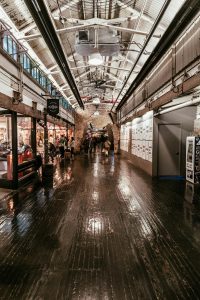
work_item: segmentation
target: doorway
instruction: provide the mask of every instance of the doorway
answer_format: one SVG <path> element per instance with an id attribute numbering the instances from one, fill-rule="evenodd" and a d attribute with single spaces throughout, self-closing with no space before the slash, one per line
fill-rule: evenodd
<path id="1" fill-rule="evenodd" d="M 180 176 L 180 168 L 181 146 L 181 127 L 180 123 L 176 123 L 178 124 L 159 124 L 158 133 L 158 176 Z"/>

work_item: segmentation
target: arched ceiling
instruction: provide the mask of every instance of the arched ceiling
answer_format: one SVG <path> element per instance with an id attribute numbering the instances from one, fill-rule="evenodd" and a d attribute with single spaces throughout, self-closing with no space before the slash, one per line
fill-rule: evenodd
<path id="1" fill-rule="evenodd" d="M 20 38 L 21 42 L 28 42 L 47 72 L 51 75 L 74 107 L 80 109 L 76 98 L 51 50 L 44 39 L 38 28 L 36 18 L 27 6 L 29 1 L 41 15 L 47 13 L 54 27 L 57 36 L 61 44 L 68 65 L 84 106 L 88 114 L 92 113 L 97 109 L 103 114 L 115 109 L 138 74 L 180 8 L 186 0 L 89 0 L 0 0 L 0 4 L 2 8 L 15 25 L 20 34 Z M 95 54 L 96 58 L 100 53 L 102 61 L 100 65 L 91 65 L 90 59 Z M 42 3 L 45 9 L 41 11 L 38 7 Z M 92 103 L 98 98 L 100 103 Z"/>

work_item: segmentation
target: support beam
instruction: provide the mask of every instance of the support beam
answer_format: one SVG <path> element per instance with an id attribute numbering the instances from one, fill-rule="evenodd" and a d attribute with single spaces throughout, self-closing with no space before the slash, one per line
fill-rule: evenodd
<path id="1" fill-rule="evenodd" d="M 70 8 L 71 8 L 71 6 L 75 5 L 80 1 L 78 0 L 73 0 L 71 1 L 66 4 L 60 5 L 60 8 L 56 8 L 56 9 L 52 11 L 52 15 L 55 16 L 61 11 L 61 13 Z"/>
<path id="2" fill-rule="evenodd" d="M 47 69 L 49 70 L 47 71 L 51 71 L 50 72 L 59 66 L 56 64 L 51 67 Z"/>
<path id="3" fill-rule="evenodd" d="M 105 67 L 114 69 L 121 70 L 129 72 L 131 70 L 127 69 L 121 68 L 105 65 L 99 65 L 98 68 L 100 68 Z M 87 67 L 92 68 L 96 68 L 96 67 L 89 65 L 84 65 L 86 66 L 81 66 L 69 68 L 72 70 L 74 70 L 84 68 L 89 68 Z M 137 73 L 139 72 L 134 72 Z"/>
<path id="4" fill-rule="evenodd" d="M 127 6 L 126 4 L 119 0 L 117 0 L 117 4 L 121 7 L 129 12 L 134 15 L 135 19 L 136 18 L 140 16 L 140 12 L 134 8 L 130 7 L 132 6 Z M 142 19 L 152 24 L 156 21 L 155 20 L 146 14 L 143 13 L 141 16 Z M 159 24 L 159 28 L 164 31 L 166 28 L 167 27 L 161 24 Z"/>
<path id="5" fill-rule="evenodd" d="M 149 33 L 147 32 L 136 30 L 129 28 L 122 27 L 103 23 L 99 25 L 92 23 L 90 24 L 80 25 L 69 27 L 58 29 L 55 31 L 60 34 L 67 32 L 72 32 L 88 28 L 93 27 L 95 26 L 96 28 L 105 27 L 113 29 L 120 31 L 138 35 L 148 36 Z M 42 37 L 40 33 L 36 33 L 36 34 L 29 35 L 21 37 L 19 40 L 31 40 Z M 157 38 L 161 38 L 161 35 L 158 35 L 154 34 L 153 37 Z"/>
<path id="6" fill-rule="evenodd" d="M 34 118 L 43 120 L 44 117 L 40 110 L 33 110 L 33 108 L 27 105 L 22 102 L 18 104 L 17 105 L 13 104 L 13 100 L 12 97 L 10 97 L 0 92 L 0 107 L 5 109 L 8 110 L 17 112 L 23 115 L 26 115 Z M 48 116 L 47 119 L 48 122 L 59 125 L 60 126 L 65 126 L 65 123 L 60 120 L 56 120 L 56 119 L 50 116 Z"/>
<path id="7" fill-rule="evenodd" d="M 61 9 L 61 12 L 63 12 L 72 6 L 78 3 L 80 1 L 78 0 L 74 0 L 68 3 L 69 4 L 60 5 L 60 9 L 59 8 L 55 9 L 52 13 L 53 16 L 56 16 L 60 11 Z M 31 30 L 37 28 L 36 24 L 34 23 L 36 22 L 33 22 L 29 24 L 24 27 L 23 26 L 21 30 L 20 28 L 20 32 L 24 33 L 25 34 Z"/>
<path id="8" fill-rule="evenodd" d="M 147 32 L 136 30 L 130 28 L 126 28 L 118 26 L 116 26 L 108 24 L 106 24 L 102 25 L 102 26 L 117 30 L 119 31 L 126 32 L 133 34 L 140 35 L 148 36 L 150 34 Z M 161 38 L 161 35 L 158 35 L 154 34 L 153 37 L 156 38 Z"/>

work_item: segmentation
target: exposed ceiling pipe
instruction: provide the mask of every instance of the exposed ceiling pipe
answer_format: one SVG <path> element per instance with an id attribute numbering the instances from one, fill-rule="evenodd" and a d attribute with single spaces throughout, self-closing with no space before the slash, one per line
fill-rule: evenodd
<path id="1" fill-rule="evenodd" d="M 154 116 L 162 115 L 163 114 L 177 110 L 181 108 L 187 107 L 195 104 L 200 103 L 200 97 L 198 97 L 198 98 L 187 101 L 183 103 L 179 104 L 173 106 L 162 110 L 157 113 L 154 114 Z"/>
<path id="2" fill-rule="evenodd" d="M 32 16 L 42 35 L 44 39 L 59 67 L 62 72 L 63 75 L 67 81 L 79 105 L 82 109 L 84 109 L 84 105 L 82 101 L 74 79 L 72 75 L 69 67 L 61 44 L 54 27 L 43 0 L 25 0 L 25 2 Z"/>
<path id="3" fill-rule="evenodd" d="M 159 42 L 136 78 L 129 88 L 127 92 L 118 105 L 116 110 L 119 110 L 123 105 L 130 97 L 134 91 L 145 78 L 162 57 L 164 54 L 174 42 L 183 31 L 186 27 L 197 14 L 199 12 L 200 8 L 199 4 L 199 0 L 186 0 L 186 1 L 176 15 Z M 114 104 L 112 108 L 113 110 Z"/>

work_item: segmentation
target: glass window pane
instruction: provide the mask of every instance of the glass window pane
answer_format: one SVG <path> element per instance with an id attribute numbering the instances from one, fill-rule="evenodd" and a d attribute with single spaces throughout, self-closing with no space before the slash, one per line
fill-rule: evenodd
<path id="1" fill-rule="evenodd" d="M 3 48 L 7 53 L 8 51 L 8 36 L 4 36 L 3 39 Z"/>
<path id="2" fill-rule="evenodd" d="M 9 54 L 13 54 L 13 41 L 11 37 L 9 35 L 8 38 L 8 52 Z"/>
<path id="3" fill-rule="evenodd" d="M 30 59 L 25 53 L 24 56 L 24 60 L 23 65 L 24 69 L 28 71 L 29 73 L 30 71 Z"/>
<path id="4" fill-rule="evenodd" d="M 47 89 L 49 93 L 50 95 L 51 93 L 52 86 L 51 82 L 48 82 Z"/>
<path id="5" fill-rule="evenodd" d="M 13 40 L 13 52 L 12 56 L 17 62 L 17 45 Z"/>
<path id="6" fill-rule="evenodd" d="M 32 77 L 36 79 L 37 81 L 38 79 L 39 75 L 38 77 L 39 74 L 37 73 L 39 73 L 37 67 L 33 67 L 31 71 L 31 73 Z"/>
<path id="7" fill-rule="evenodd" d="M 24 54 L 20 54 L 20 63 L 24 69 Z"/>

